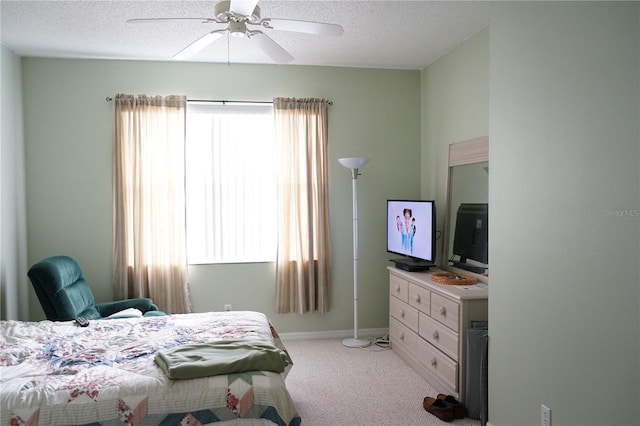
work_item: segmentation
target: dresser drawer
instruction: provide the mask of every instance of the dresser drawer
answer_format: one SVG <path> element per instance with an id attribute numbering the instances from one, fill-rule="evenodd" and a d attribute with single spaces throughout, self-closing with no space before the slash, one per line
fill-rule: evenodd
<path id="1" fill-rule="evenodd" d="M 457 392 L 460 390 L 458 386 L 458 362 L 453 361 L 437 349 L 424 341 L 424 347 L 420 358 L 418 359 L 418 363 L 440 379 L 446 385 Z"/>
<path id="2" fill-rule="evenodd" d="M 398 321 L 393 318 L 390 318 L 389 325 L 389 336 L 391 343 L 393 349 L 398 349 L 410 355 L 410 357 L 416 360 L 423 355 L 424 351 L 423 346 L 428 344 L 415 333 Z"/>
<path id="3" fill-rule="evenodd" d="M 428 315 L 430 314 L 430 300 L 431 292 L 420 286 L 410 283 L 409 282 L 408 298 L 409 304 L 414 307 Z"/>
<path id="4" fill-rule="evenodd" d="M 452 393 L 456 393 L 459 391 L 457 378 L 459 365 L 392 317 L 389 322 L 389 333 L 392 349 L 401 355 L 406 354 L 415 368 L 427 379 L 431 376 L 435 377 L 444 385 L 448 392 Z"/>
<path id="5" fill-rule="evenodd" d="M 416 333 L 418 333 L 419 328 L 418 327 L 419 322 L 418 315 L 418 310 L 417 310 L 402 302 L 394 297 L 390 297 L 390 315 L 408 327 Z"/>
<path id="6" fill-rule="evenodd" d="M 424 314 L 420 312 L 419 319 L 419 335 L 437 348 L 457 362 L 459 358 L 458 353 L 458 347 L 459 335 L 443 325 Z"/>
<path id="7" fill-rule="evenodd" d="M 431 312 L 430 316 L 439 322 L 445 325 L 455 332 L 459 332 L 459 305 L 456 303 L 437 294 L 433 293 L 431 296 Z"/>
<path id="8" fill-rule="evenodd" d="M 408 281 L 391 274 L 390 277 L 390 295 L 391 295 L 403 301 L 403 302 L 408 303 L 408 285 L 409 285 Z"/>

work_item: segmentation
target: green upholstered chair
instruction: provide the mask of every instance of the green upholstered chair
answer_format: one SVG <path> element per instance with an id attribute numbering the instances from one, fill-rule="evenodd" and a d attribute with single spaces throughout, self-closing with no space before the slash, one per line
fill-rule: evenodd
<path id="1" fill-rule="evenodd" d="M 63 321 L 72 320 L 78 317 L 83 317 L 90 320 L 95 319 L 101 319 L 126 309 L 133 308 L 140 310 L 144 316 L 159 316 L 164 315 L 149 298 L 139 298 L 96 304 L 92 292 L 83 276 L 81 268 L 75 260 L 67 256 L 55 256 L 44 259 L 32 266 L 27 273 L 48 320 L 55 321 Z"/>

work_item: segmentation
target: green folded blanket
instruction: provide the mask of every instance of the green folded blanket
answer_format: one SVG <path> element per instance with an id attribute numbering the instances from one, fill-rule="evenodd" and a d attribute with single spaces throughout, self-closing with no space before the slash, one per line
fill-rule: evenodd
<path id="1" fill-rule="evenodd" d="M 206 343 L 186 345 L 160 351 L 156 354 L 155 361 L 170 379 L 188 379 L 249 371 L 258 371 L 262 370 L 278 372 L 283 372 L 286 366 L 293 364 L 287 352 L 273 346 L 259 342 L 230 340 Z"/>

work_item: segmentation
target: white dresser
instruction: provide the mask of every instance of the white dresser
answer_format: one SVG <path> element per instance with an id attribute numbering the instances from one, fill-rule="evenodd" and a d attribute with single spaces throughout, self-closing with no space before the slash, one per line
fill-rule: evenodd
<path id="1" fill-rule="evenodd" d="M 485 285 L 467 286 L 445 285 L 431 282 L 430 275 L 444 271 L 435 270 L 431 272 L 408 272 L 389 266 L 390 302 L 389 334 L 392 350 L 411 366 L 439 392 L 452 395 L 459 399 L 463 399 L 465 383 L 466 331 L 470 326 L 472 321 L 486 321 L 488 317 L 488 290 Z"/>

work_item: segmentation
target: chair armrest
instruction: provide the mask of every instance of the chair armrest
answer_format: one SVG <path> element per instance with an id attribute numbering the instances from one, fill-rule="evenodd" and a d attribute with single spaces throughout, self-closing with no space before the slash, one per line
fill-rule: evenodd
<path id="1" fill-rule="evenodd" d="M 133 299 L 127 299 L 118 301 L 101 303 L 95 305 L 97 310 L 99 311 L 102 317 L 106 317 L 122 310 L 130 308 L 135 308 L 140 310 L 143 314 L 149 311 L 157 311 L 158 309 L 151 299 L 145 298 L 135 298 Z"/>

